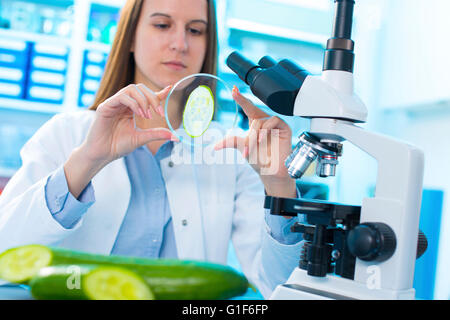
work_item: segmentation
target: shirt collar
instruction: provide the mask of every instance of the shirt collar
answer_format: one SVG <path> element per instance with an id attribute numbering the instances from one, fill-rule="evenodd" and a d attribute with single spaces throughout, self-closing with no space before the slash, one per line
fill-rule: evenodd
<path id="1" fill-rule="evenodd" d="M 167 158 L 171 154 L 174 144 L 174 142 L 172 141 L 168 141 L 161 145 L 160 147 L 154 156 L 147 147 L 146 145 L 142 146 L 137 149 L 139 149 L 145 152 L 146 152 L 153 157 L 158 161 L 160 161 L 165 158 Z"/>

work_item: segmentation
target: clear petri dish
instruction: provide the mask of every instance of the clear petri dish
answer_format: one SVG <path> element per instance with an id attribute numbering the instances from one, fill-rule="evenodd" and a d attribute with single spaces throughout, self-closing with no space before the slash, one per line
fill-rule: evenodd
<path id="1" fill-rule="evenodd" d="M 177 138 L 182 142 L 189 145 L 205 146 L 217 143 L 236 127 L 238 122 L 238 107 L 233 98 L 230 86 L 218 77 L 210 74 L 199 73 L 188 76 L 180 80 L 172 87 L 165 104 L 165 117 L 168 127 Z"/>

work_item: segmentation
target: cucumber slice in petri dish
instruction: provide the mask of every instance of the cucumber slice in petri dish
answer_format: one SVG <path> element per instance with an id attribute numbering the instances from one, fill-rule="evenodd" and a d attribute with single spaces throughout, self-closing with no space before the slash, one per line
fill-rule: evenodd
<path id="1" fill-rule="evenodd" d="M 229 85 L 223 80 L 215 75 L 201 73 L 188 76 L 180 80 L 172 87 L 164 106 L 167 126 L 172 132 L 182 143 L 193 146 L 205 146 L 214 144 L 221 140 L 231 130 L 237 127 L 239 118 L 238 107 L 232 96 L 232 92 Z"/>
<path id="2" fill-rule="evenodd" d="M 213 118 L 214 112 L 214 96 L 210 88 L 205 85 L 201 85 L 194 89 L 190 94 L 183 112 L 183 125 L 184 129 L 189 136 L 195 138 L 201 136 L 208 128 Z"/>

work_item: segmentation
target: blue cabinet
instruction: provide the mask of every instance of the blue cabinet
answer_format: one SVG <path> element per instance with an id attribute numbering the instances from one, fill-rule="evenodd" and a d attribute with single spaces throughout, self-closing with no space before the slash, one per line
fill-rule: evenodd
<path id="1" fill-rule="evenodd" d="M 4 67 L 15 68 L 22 68 L 26 65 L 28 57 L 29 51 L 29 46 L 27 42 L 18 40 L 8 39 L 2 39 L 0 42 L 0 66 Z"/>
<path id="2" fill-rule="evenodd" d="M 24 41 L 9 39 L 0 39 L 0 96 L 11 98 L 23 98 L 24 94 L 28 64 L 28 56 L 30 49 L 30 44 Z"/>
<path id="3" fill-rule="evenodd" d="M 65 78 L 67 73 L 69 49 L 65 46 L 51 45 L 43 45 L 38 43 L 34 43 L 31 50 L 29 76 L 26 97 L 27 99 L 35 101 L 51 103 L 62 104 L 64 99 Z"/>
<path id="4" fill-rule="evenodd" d="M 106 53 L 94 50 L 86 50 L 84 53 L 84 63 L 83 63 L 81 80 L 80 89 L 79 101 L 78 103 L 80 107 L 89 107 L 93 102 L 103 74 L 108 55 Z"/>
<path id="5" fill-rule="evenodd" d="M 64 92 L 68 62 L 69 50 L 66 46 L 56 45 L 50 45 L 22 40 L 16 40 L 9 38 L 5 38 L 0 41 L 0 96 L 8 98 L 23 99 L 34 101 L 58 104 L 62 104 L 64 99 Z"/>

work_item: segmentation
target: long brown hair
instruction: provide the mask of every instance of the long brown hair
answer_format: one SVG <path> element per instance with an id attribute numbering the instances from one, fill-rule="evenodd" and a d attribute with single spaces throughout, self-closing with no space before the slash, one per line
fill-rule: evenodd
<path id="1" fill-rule="evenodd" d="M 93 104 L 88 108 L 95 111 L 98 105 L 134 81 L 135 66 L 134 55 L 130 50 L 142 8 L 144 0 L 127 0 L 121 12 L 116 34 L 111 48 L 102 79 Z M 207 50 L 202 68 L 200 72 L 217 75 L 217 53 L 218 49 L 217 38 L 217 24 L 214 0 L 206 0 L 208 5 Z"/>

